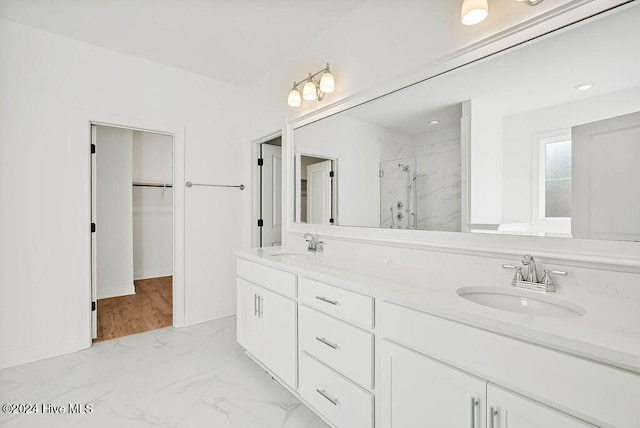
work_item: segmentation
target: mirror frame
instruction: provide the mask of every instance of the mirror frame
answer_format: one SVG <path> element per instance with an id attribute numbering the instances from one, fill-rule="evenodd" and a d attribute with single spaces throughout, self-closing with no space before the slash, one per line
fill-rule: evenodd
<path id="1" fill-rule="evenodd" d="M 478 61 L 484 60 L 491 55 L 539 38 L 546 38 L 616 13 L 623 13 L 622 9 L 637 6 L 637 2 L 607 0 L 600 3 L 576 0 L 568 2 L 555 9 L 488 37 L 432 62 L 419 71 L 391 81 L 379 87 L 358 93 L 320 109 L 287 122 L 283 132 L 283 245 L 287 244 L 290 237 L 299 237 L 308 232 L 332 239 L 354 242 L 499 258 L 518 258 L 530 252 L 545 263 L 636 273 L 640 273 L 640 242 L 611 241 L 570 238 L 499 234 L 478 234 L 462 232 L 441 232 L 421 230 L 385 229 L 365 227 L 319 225 L 298 223 L 294 221 L 297 187 L 295 183 L 295 159 L 296 153 L 294 133 L 296 129 L 354 107 Z"/>

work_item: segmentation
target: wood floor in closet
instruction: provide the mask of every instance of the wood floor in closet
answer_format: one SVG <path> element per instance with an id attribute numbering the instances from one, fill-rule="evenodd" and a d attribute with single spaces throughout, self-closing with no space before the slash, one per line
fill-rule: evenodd
<path id="1" fill-rule="evenodd" d="M 97 303 L 97 313 L 98 321 L 96 342 L 107 340 L 166 327 L 172 326 L 172 276 L 138 280 L 134 281 L 136 294 L 127 296 L 99 299 Z"/>

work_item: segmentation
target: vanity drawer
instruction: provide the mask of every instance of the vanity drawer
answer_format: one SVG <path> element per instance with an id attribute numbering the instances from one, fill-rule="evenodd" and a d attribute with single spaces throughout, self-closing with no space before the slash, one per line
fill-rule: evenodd
<path id="1" fill-rule="evenodd" d="M 343 377 L 305 353 L 300 352 L 299 392 L 304 399 L 329 420 L 339 428 L 373 428 L 374 396 Z"/>
<path id="2" fill-rule="evenodd" d="M 331 317 L 311 308 L 301 305 L 299 309 L 299 348 L 303 350 L 362 386 L 369 389 L 373 387 L 373 351 L 374 339 L 371 333 Z"/>
<path id="3" fill-rule="evenodd" d="M 299 277 L 299 301 L 307 305 L 321 310 L 327 313 L 367 328 L 373 328 L 373 298 L 343 289 L 317 281 L 302 277 Z"/>
<path id="4" fill-rule="evenodd" d="M 237 276 L 288 297 L 292 298 L 296 298 L 296 275 L 291 273 L 287 272 L 257 263 L 252 262 L 239 258 L 237 261 Z"/>

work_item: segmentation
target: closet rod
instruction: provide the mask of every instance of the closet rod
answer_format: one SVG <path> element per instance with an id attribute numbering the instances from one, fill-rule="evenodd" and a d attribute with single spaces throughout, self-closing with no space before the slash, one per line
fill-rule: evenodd
<path id="1" fill-rule="evenodd" d="M 132 183 L 132 186 L 139 187 L 148 187 L 171 188 L 173 187 L 172 184 L 149 183 Z"/>
<path id="2" fill-rule="evenodd" d="M 193 186 L 199 186 L 218 187 L 239 188 L 240 190 L 244 190 L 245 186 L 243 184 L 237 185 L 232 185 L 212 184 L 203 184 L 193 183 L 189 181 L 188 180 L 185 184 L 186 188 L 190 188 Z"/>

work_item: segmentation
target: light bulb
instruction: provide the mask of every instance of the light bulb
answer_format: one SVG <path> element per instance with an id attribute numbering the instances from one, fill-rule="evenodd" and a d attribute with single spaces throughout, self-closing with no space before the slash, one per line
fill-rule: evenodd
<path id="1" fill-rule="evenodd" d="M 463 3 L 461 13 L 461 22 L 465 25 L 474 25 L 479 23 L 485 19 L 488 15 L 488 4 L 487 0 L 464 0 Z"/>
<path id="2" fill-rule="evenodd" d="M 294 86 L 289 93 L 288 98 L 288 105 L 294 107 L 299 107 L 301 104 L 301 96 L 299 91 L 298 91 Z"/>
<path id="3" fill-rule="evenodd" d="M 335 91 L 335 82 L 334 77 L 331 72 L 328 70 L 323 73 L 323 74 L 320 81 L 320 90 L 323 92 L 327 93 L 331 93 Z"/>
<path id="4" fill-rule="evenodd" d="M 303 93 L 302 95 L 305 100 L 317 100 L 317 96 L 316 85 L 310 80 L 305 83 L 305 84 L 303 88 Z"/>

